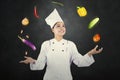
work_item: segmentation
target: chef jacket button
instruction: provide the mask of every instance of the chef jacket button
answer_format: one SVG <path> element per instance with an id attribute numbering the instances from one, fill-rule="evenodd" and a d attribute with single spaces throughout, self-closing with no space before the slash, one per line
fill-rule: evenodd
<path id="1" fill-rule="evenodd" d="M 52 42 L 53 44 L 55 43 L 53 42 Z"/>
<path id="2" fill-rule="evenodd" d="M 64 52 L 64 50 L 61 51 Z"/>
<path id="3" fill-rule="evenodd" d="M 64 45 L 64 43 L 61 44 Z"/>
<path id="4" fill-rule="evenodd" d="M 54 51 L 54 49 L 51 50 Z"/>

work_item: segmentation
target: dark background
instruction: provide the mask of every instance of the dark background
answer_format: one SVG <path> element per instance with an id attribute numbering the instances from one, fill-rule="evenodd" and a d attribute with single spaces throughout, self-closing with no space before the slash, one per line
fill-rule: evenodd
<path id="1" fill-rule="evenodd" d="M 120 40 L 119 42 L 120 34 L 119 24 L 120 22 L 120 5 L 119 0 L 54 0 L 54 1 L 63 3 L 65 5 L 63 6 L 51 3 L 53 1 L 51 0 L 1 0 L 0 3 L 0 74 L 0 78 L 4 80 L 6 79 L 9 80 L 42 80 L 45 70 L 45 69 L 41 71 L 31 71 L 29 67 L 29 65 L 21 64 L 20 65 L 19 61 L 24 59 L 25 53 L 25 51 L 28 51 L 28 55 L 26 56 L 30 56 L 36 59 L 39 53 L 41 46 L 42 42 L 45 40 L 51 39 L 53 37 L 49 26 L 45 23 L 44 19 L 51 13 L 54 8 L 56 7 L 65 23 L 67 30 L 67 34 L 66 32 L 65 38 L 70 40 L 74 42 L 77 46 L 79 52 L 84 55 L 86 53 L 96 45 L 98 44 L 99 46 L 104 48 L 103 52 L 101 54 L 95 55 L 94 56 L 96 62 L 89 67 L 83 67 L 79 68 L 75 65 L 73 64 L 71 65 L 71 69 L 74 80 L 99 80 L 97 79 L 104 80 L 110 79 L 114 80 L 119 77 L 120 65 Z M 19 40 L 17 36 L 19 35 L 24 38 L 27 33 L 30 37 L 29 40 L 34 43 L 38 50 L 34 51 Z M 79 17 L 76 11 L 76 6 L 83 6 L 87 9 L 88 13 L 86 17 Z M 88 29 L 88 25 L 91 20 L 96 17 L 99 17 L 100 19 L 99 23 L 95 25 L 95 27 L 91 29 Z M 101 39 L 98 43 L 93 42 L 92 38 L 95 33 L 99 33 L 101 35 Z M 21 23 L 22 19 L 24 18 L 26 17 L 30 20 L 30 24 L 28 26 L 24 27 Z M 38 13 L 40 17 L 39 19 L 34 16 L 34 6 L 38 7 L 37 8 Z M 23 34 L 20 34 L 21 29 L 24 30 Z"/>

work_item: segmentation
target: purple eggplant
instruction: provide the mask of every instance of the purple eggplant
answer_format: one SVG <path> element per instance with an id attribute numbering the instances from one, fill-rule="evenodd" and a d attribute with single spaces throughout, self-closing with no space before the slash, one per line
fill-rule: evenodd
<path id="1" fill-rule="evenodd" d="M 25 39 L 20 37 L 20 36 L 17 37 L 25 44 L 31 48 L 32 48 L 35 52 L 36 48 L 33 43 L 32 43 L 29 41 Z"/>

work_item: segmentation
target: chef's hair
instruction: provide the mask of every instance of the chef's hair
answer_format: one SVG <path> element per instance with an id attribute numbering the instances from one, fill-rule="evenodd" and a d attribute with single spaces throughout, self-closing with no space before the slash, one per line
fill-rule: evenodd
<path id="1" fill-rule="evenodd" d="M 51 29 L 54 29 L 55 25 L 59 22 L 56 22 Z M 64 23 L 64 25 L 65 25 L 65 24 Z"/>
<path id="2" fill-rule="evenodd" d="M 56 22 L 51 29 L 54 29 L 55 25 L 59 22 Z"/>

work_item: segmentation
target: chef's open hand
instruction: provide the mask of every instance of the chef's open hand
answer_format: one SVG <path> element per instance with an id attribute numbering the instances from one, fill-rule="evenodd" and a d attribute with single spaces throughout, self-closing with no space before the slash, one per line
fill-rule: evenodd
<path id="1" fill-rule="evenodd" d="M 36 60 L 30 57 L 25 56 L 24 58 L 26 59 L 19 62 L 22 63 L 26 63 L 24 64 L 34 63 L 35 61 Z"/>
<path id="2" fill-rule="evenodd" d="M 90 56 L 94 54 L 98 54 L 102 52 L 103 48 L 101 46 L 101 48 L 97 50 L 98 46 L 97 44 L 93 49 L 88 52 L 89 57 Z"/>

